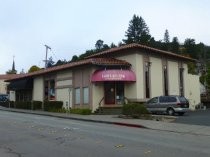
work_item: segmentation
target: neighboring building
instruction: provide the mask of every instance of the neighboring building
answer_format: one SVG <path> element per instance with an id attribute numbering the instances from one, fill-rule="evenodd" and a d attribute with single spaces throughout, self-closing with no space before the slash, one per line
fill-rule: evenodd
<path id="1" fill-rule="evenodd" d="M 138 102 L 144 102 L 152 97 L 162 95 L 183 95 L 190 100 L 190 106 L 193 110 L 197 104 L 200 103 L 200 91 L 199 76 L 188 74 L 188 70 L 187 63 L 196 61 L 194 59 L 169 52 L 137 44 L 129 44 L 117 48 L 113 48 L 90 56 L 86 59 L 79 61 L 30 73 L 23 76 L 8 80 L 10 83 L 9 88 L 16 91 L 16 101 L 23 101 L 29 100 L 42 101 L 46 100 L 55 101 L 53 100 L 63 101 L 64 107 L 81 108 L 89 108 L 93 111 L 97 109 L 100 106 L 114 107 L 122 105 L 125 100 L 128 100 Z"/>
<path id="2" fill-rule="evenodd" d="M 10 83 L 4 81 L 10 79 L 17 77 L 19 75 L 15 74 L 1 74 L 0 77 L 0 94 L 8 94 L 7 85 Z"/>

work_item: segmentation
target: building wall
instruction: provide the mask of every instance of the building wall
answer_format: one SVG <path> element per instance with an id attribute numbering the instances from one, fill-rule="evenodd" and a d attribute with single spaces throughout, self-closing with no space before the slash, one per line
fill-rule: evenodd
<path id="1" fill-rule="evenodd" d="M 151 89 L 151 97 L 153 97 L 163 95 L 163 73 L 162 60 L 161 58 L 151 57 L 150 56 L 151 68 L 151 83 L 150 81 Z"/>
<path id="2" fill-rule="evenodd" d="M 43 101 L 44 99 L 44 80 L 43 76 L 40 76 L 35 78 L 34 77 L 33 86 L 32 99 L 35 101 Z"/>
<path id="3" fill-rule="evenodd" d="M 92 109 L 92 88 L 90 80 L 92 72 L 92 68 L 89 66 L 85 66 L 87 67 L 82 67 L 75 69 L 74 68 L 73 75 L 73 108 L 88 108 Z M 78 104 L 75 103 L 76 95 L 75 90 L 79 88 L 80 90 L 80 103 Z M 88 103 L 84 103 L 84 95 L 83 90 L 84 88 L 88 88 L 88 98 L 89 102 Z"/>
<path id="4" fill-rule="evenodd" d="M 104 98 L 103 100 L 104 96 L 104 83 L 102 82 L 100 83 L 96 83 L 92 84 L 92 111 L 95 111 L 99 106 L 103 106 L 104 104 Z M 102 102 L 101 103 L 101 104 L 98 103 Z"/>
<path id="5" fill-rule="evenodd" d="M 67 70 L 65 71 L 61 71 L 56 74 L 56 81 L 55 85 L 56 83 L 55 89 L 56 87 L 56 101 L 63 101 L 63 107 L 67 109 L 72 108 L 72 72 L 71 70 Z"/>
<path id="6" fill-rule="evenodd" d="M 0 94 L 7 94 L 7 84 L 9 83 L 4 82 L 4 80 L 0 80 Z"/>
<path id="7" fill-rule="evenodd" d="M 137 53 L 131 53 L 131 54 L 118 57 L 116 58 L 118 59 L 125 60 L 131 64 L 132 64 L 131 70 L 136 74 L 136 82 L 129 83 L 125 83 L 125 97 L 126 97 L 131 100 L 137 101 L 141 100 L 140 101 L 144 98 L 144 92 L 143 75 L 142 77 L 143 71 L 143 56 Z"/>
<path id="8" fill-rule="evenodd" d="M 179 72 L 178 67 L 179 69 L 178 65 L 178 62 L 174 61 L 168 61 L 168 79 L 169 91 L 169 95 L 179 95 L 179 75 L 178 70 Z"/>
<path id="9" fill-rule="evenodd" d="M 194 110 L 196 105 L 197 105 L 201 102 L 200 97 L 200 88 L 199 77 L 198 75 L 194 75 L 188 74 L 186 78 L 187 82 L 186 80 L 185 89 L 185 96 L 189 101 L 190 105 L 190 109 Z"/>

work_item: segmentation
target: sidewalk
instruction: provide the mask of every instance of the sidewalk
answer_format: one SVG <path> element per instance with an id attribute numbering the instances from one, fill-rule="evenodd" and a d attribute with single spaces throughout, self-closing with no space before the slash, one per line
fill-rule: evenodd
<path id="1" fill-rule="evenodd" d="M 0 110 L 12 112 L 16 112 L 30 114 L 41 115 L 54 117 L 68 119 L 93 122 L 100 123 L 102 123 L 127 126 L 143 128 L 147 129 L 151 129 L 155 130 L 173 132 L 180 133 L 206 136 L 210 136 L 210 127 L 208 126 L 193 125 L 181 124 L 165 122 L 152 120 L 132 119 L 126 119 L 120 118 L 116 115 L 81 115 L 65 113 L 55 113 L 43 111 L 37 111 L 27 110 L 8 108 L 0 107 Z"/>

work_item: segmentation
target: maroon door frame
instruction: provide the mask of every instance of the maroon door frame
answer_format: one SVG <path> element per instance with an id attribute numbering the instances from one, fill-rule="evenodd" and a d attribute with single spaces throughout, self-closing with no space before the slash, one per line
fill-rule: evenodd
<path id="1" fill-rule="evenodd" d="M 115 82 L 104 82 L 104 92 L 105 104 L 110 105 L 111 104 L 115 104 Z"/>

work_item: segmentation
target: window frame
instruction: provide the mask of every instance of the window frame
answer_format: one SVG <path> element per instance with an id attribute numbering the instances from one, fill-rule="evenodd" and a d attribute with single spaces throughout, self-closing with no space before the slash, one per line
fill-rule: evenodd
<path id="1" fill-rule="evenodd" d="M 88 103 L 89 105 L 90 100 L 89 95 L 90 93 L 88 85 L 87 87 L 83 87 L 82 89 L 83 97 L 83 104 L 87 105 Z M 88 92 L 87 93 L 87 94 L 84 93 Z M 86 99 L 85 100 L 85 98 L 86 98 Z"/>
<path id="2" fill-rule="evenodd" d="M 75 101 L 75 105 L 80 105 L 81 103 L 81 91 L 80 87 L 76 87 L 78 88 L 74 88 L 75 94 L 75 98 L 74 96 Z M 78 97 L 77 98 L 77 96 L 78 96 Z"/>

